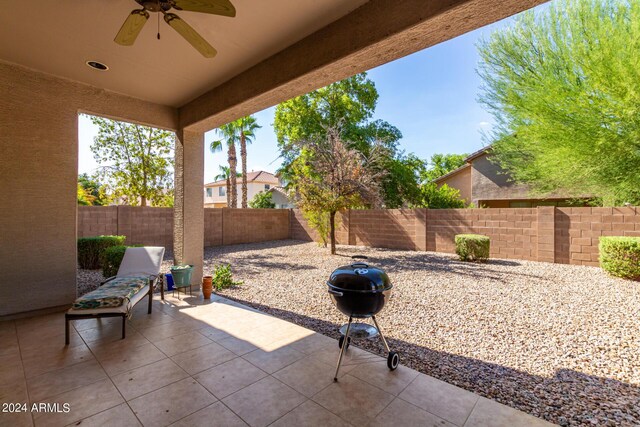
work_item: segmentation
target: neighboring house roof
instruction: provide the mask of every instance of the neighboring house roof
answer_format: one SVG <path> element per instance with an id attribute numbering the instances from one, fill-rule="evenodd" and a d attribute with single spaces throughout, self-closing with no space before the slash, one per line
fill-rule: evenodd
<path id="1" fill-rule="evenodd" d="M 277 185 L 280 183 L 278 178 L 274 174 L 264 171 L 254 171 L 247 173 L 247 183 L 253 182 L 270 184 Z M 209 183 L 205 184 L 205 187 L 211 187 L 215 186 L 226 185 L 226 180 L 219 180 Z M 238 182 L 241 182 L 241 178 L 238 176 Z"/>
<path id="2" fill-rule="evenodd" d="M 272 192 L 277 192 L 288 198 L 288 195 L 285 189 L 281 186 L 274 186 L 276 187 L 272 187 L 267 191 Z"/>
<path id="3" fill-rule="evenodd" d="M 471 166 L 471 162 L 476 159 L 482 156 L 487 154 L 492 147 L 492 144 L 485 147 L 470 154 L 465 160 L 465 164 L 456 169 L 455 169 L 444 175 L 439 177 L 434 180 L 435 183 L 439 183 Z"/>

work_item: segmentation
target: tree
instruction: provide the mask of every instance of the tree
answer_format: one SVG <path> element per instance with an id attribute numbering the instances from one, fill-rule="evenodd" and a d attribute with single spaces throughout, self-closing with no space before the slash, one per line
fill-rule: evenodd
<path id="1" fill-rule="evenodd" d="M 214 181 L 225 180 L 226 182 L 226 190 L 227 206 L 230 206 L 231 182 L 231 175 L 230 168 L 225 166 L 220 165 L 219 167 L 220 173 L 214 177 Z M 236 173 L 236 177 L 240 177 L 241 173 Z"/>
<path id="2" fill-rule="evenodd" d="M 427 182 L 420 186 L 421 194 L 421 202 L 415 207 L 419 207 L 433 209 L 446 209 L 465 208 L 466 204 L 464 200 L 460 198 L 460 193 L 458 189 L 452 188 L 445 184 L 439 187 L 435 182 Z"/>
<path id="3" fill-rule="evenodd" d="M 468 154 L 439 154 L 437 153 L 432 155 L 427 167 L 421 171 L 420 177 L 423 182 L 430 182 L 464 165 Z"/>
<path id="4" fill-rule="evenodd" d="M 237 169 L 236 145 L 239 141 L 239 134 L 233 121 L 216 129 L 216 133 L 224 139 L 211 141 L 210 150 L 214 153 L 222 150 L 223 145 L 226 145 L 227 149 L 228 162 L 229 166 L 229 178 L 230 182 L 227 189 L 229 190 L 227 207 L 232 208 L 237 208 L 237 178 L 238 174 Z"/>
<path id="5" fill-rule="evenodd" d="M 147 206 L 147 201 L 156 206 L 171 206 L 173 201 L 173 148 L 174 134 L 164 130 L 92 116 L 90 121 L 98 127 L 98 134 L 94 139 L 91 149 L 95 159 L 98 163 L 107 165 L 101 167 L 99 175 L 108 181 L 114 197 L 124 197 L 130 205 Z"/>
<path id="6" fill-rule="evenodd" d="M 605 204 L 640 203 L 640 128 L 638 106 L 640 102 L 640 79 L 638 55 L 640 48 L 640 2 L 621 0 L 565 0 L 552 3 L 539 13 L 529 12 L 522 15 L 512 27 L 497 31 L 478 45 L 481 58 L 478 71 L 484 81 L 483 92 L 479 99 L 495 117 L 497 127 L 490 136 L 495 142 L 493 153 L 495 159 L 516 181 L 529 184 L 533 191 L 545 195 L 559 190 L 571 196 L 590 195 L 602 197 Z"/>
<path id="7" fill-rule="evenodd" d="M 368 157 L 364 155 L 342 139 L 338 129 L 327 129 L 326 137 L 318 136 L 307 140 L 301 141 L 296 144 L 301 154 L 292 164 L 295 191 L 298 198 L 298 205 L 302 211 L 315 213 L 328 212 L 330 229 L 331 254 L 336 254 L 335 231 L 335 218 L 338 211 L 349 208 L 378 206 L 381 202 L 380 182 L 385 172 L 373 172 L 380 169 L 379 164 L 386 154 L 386 147 L 380 143 L 373 144 L 370 148 Z"/>
<path id="8" fill-rule="evenodd" d="M 101 184 L 96 177 L 89 177 L 88 174 L 84 173 L 78 176 L 79 194 L 81 188 L 84 195 L 83 201 L 90 205 L 102 206 L 108 204 L 108 197 L 107 197 L 105 185 Z"/>
<path id="9" fill-rule="evenodd" d="M 247 208 L 247 195 L 248 191 L 247 184 L 247 150 L 246 146 L 252 142 L 255 135 L 255 131 L 260 128 L 255 117 L 251 116 L 247 116 L 237 120 L 234 123 L 239 133 L 242 170 L 242 197 L 241 208 Z"/>
<path id="10" fill-rule="evenodd" d="M 272 200 L 272 193 L 268 191 L 261 191 L 257 193 L 249 203 L 249 207 L 256 209 L 275 208 L 275 204 Z"/>
<path id="11" fill-rule="evenodd" d="M 373 81 L 368 78 L 366 73 L 361 73 L 282 103 L 276 107 L 274 126 L 283 162 L 279 175 L 288 182 L 294 181 L 292 164 L 302 154 L 298 141 L 327 138 L 327 129 L 339 128 L 343 139 L 349 144 L 348 148 L 357 150 L 366 157 L 374 144 L 386 146 L 386 160 L 376 165 L 380 170 L 372 171 L 375 175 L 385 170 L 382 194 L 385 207 L 398 207 L 404 205 L 407 198 L 411 199 L 419 192 L 417 178 L 408 166 L 407 159 L 397 149 L 398 140 L 402 137 L 401 131 L 384 120 L 371 120 L 379 97 Z"/>

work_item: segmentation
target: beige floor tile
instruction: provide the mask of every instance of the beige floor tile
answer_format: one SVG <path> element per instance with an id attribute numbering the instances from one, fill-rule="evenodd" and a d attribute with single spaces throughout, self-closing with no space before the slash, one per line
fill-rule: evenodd
<path id="1" fill-rule="evenodd" d="M 160 350 L 168 356 L 173 356 L 177 354 L 210 344 L 212 341 L 201 334 L 197 332 L 190 332 L 183 334 L 174 336 L 158 341 L 154 343 Z"/>
<path id="2" fill-rule="evenodd" d="M 32 416 L 30 412 L 10 412 L 6 413 L 0 413 L 0 426 L 15 427 L 29 427 L 33 426 Z"/>
<path id="3" fill-rule="evenodd" d="M 134 414 L 126 403 L 124 403 L 89 417 L 85 418 L 78 422 L 69 424 L 68 427 L 74 427 L 78 426 L 87 427 L 110 427 L 114 426 L 123 427 L 137 427 L 142 426 Z"/>
<path id="4" fill-rule="evenodd" d="M 26 377 L 29 378 L 69 366 L 84 362 L 90 361 L 95 359 L 88 347 L 84 344 L 74 347 L 64 347 L 58 350 L 45 351 L 28 355 L 23 355 L 23 365 Z"/>
<path id="5" fill-rule="evenodd" d="M 303 426 L 310 427 L 348 427 L 352 425 L 349 424 L 337 416 L 311 400 L 308 400 L 272 424 L 271 427 L 299 427 Z"/>
<path id="6" fill-rule="evenodd" d="M 274 378 L 269 376 L 225 398 L 222 402 L 250 425 L 255 427 L 266 426 L 284 415 L 302 403 L 306 398 L 301 394 Z"/>
<path id="7" fill-rule="evenodd" d="M 10 356 L 16 356 L 20 357 L 20 351 L 17 336 L 14 334 L 4 338 L 0 338 L 0 342 L 3 344 L 0 347 L 0 358 Z"/>
<path id="8" fill-rule="evenodd" d="M 196 380 L 205 387 L 219 399 L 221 399 L 267 376 L 266 373 L 243 359 L 239 357 L 195 375 Z"/>
<path id="9" fill-rule="evenodd" d="M 90 361 L 84 362 L 53 371 L 34 377 L 27 379 L 27 384 L 31 402 L 42 402 L 52 397 L 68 391 L 77 388 L 93 383 L 107 376 L 105 372 L 95 359 Z"/>
<path id="10" fill-rule="evenodd" d="M 311 397 L 326 387 L 333 383 L 333 377 L 334 371 L 327 365 L 307 356 L 304 358 L 293 363 L 273 374 L 276 378 L 308 397 Z"/>
<path id="11" fill-rule="evenodd" d="M 89 319 L 80 319 L 71 321 L 70 325 L 78 331 L 103 327 L 116 325 L 121 328 L 122 319 L 113 317 L 111 318 L 103 317 L 105 318 Z"/>
<path id="12" fill-rule="evenodd" d="M 47 335 L 52 333 L 55 334 L 64 333 L 64 325 L 65 323 L 64 312 L 57 313 L 33 317 L 15 320 L 16 331 L 20 339 L 34 334 Z"/>
<path id="13" fill-rule="evenodd" d="M 111 355 L 107 357 L 99 359 L 100 362 L 107 374 L 111 376 L 143 366 L 166 358 L 166 355 L 159 350 L 152 344 L 149 343 L 139 346 L 134 346 L 125 348 L 117 354 Z"/>
<path id="14" fill-rule="evenodd" d="M 176 321 L 177 322 L 167 323 L 139 330 L 142 335 L 152 342 L 160 341 L 170 337 L 190 332 L 193 330 L 188 326 Z"/>
<path id="15" fill-rule="evenodd" d="M 379 362 L 361 365 L 358 366 L 349 372 L 349 374 L 365 381 L 387 392 L 397 396 L 402 391 L 420 374 L 414 370 L 401 365 L 395 371 L 390 371 L 387 366 L 387 362 L 383 360 Z"/>
<path id="16" fill-rule="evenodd" d="M 129 404 L 144 426 L 166 426 L 180 419 L 214 403 L 217 399 L 191 377 L 166 386 L 153 392 L 129 401 Z"/>
<path id="17" fill-rule="evenodd" d="M 195 413 L 180 420 L 173 424 L 172 427 L 245 427 L 248 425 L 243 421 L 221 402 L 217 402 L 209 406 L 196 412 Z"/>
<path id="18" fill-rule="evenodd" d="M 543 427 L 552 426 L 553 424 L 541 419 L 485 398 L 481 396 L 464 425 L 466 427 Z"/>
<path id="19" fill-rule="evenodd" d="M 202 334 L 208 338 L 216 342 L 223 339 L 227 338 L 231 336 L 226 332 L 213 326 L 208 325 L 204 327 L 199 329 L 198 328 L 198 332 Z"/>
<path id="20" fill-rule="evenodd" d="M 340 369 L 339 376 L 345 375 L 360 365 L 367 365 L 380 362 L 384 360 L 381 357 L 351 345 L 345 352 L 343 356 L 343 360 Z M 323 348 L 311 354 L 312 358 L 330 366 L 335 370 L 337 363 L 340 351 L 338 347 L 337 341 L 335 341 L 335 347 L 331 346 Z"/>
<path id="21" fill-rule="evenodd" d="M 127 401 L 155 390 L 182 379 L 189 375 L 170 359 L 165 359 L 160 361 L 119 374 L 111 377 L 116 386 Z"/>
<path id="22" fill-rule="evenodd" d="M 103 343 L 120 340 L 122 339 L 122 326 L 121 322 L 114 323 L 102 324 L 97 327 L 78 331 L 85 343 L 96 342 L 103 342 Z M 138 333 L 132 328 L 127 328 L 125 332 L 126 339 Z"/>
<path id="23" fill-rule="evenodd" d="M 456 427 L 455 425 L 444 420 L 413 405 L 397 398 L 387 406 L 373 421 L 369 426 L 376 427 L 418 426 L 427 427 Z"/>
<path id="24" fill-rule="evenodd" d="M 313 400 L 345 420 L 355 425 L 365 425 L 371 421 L 383 410 L 385 406 L 393 400 L 394 396 L 379 389 L 359 379 L 349 375 L 339 378 L 339 382 L 334 383 L 317 394 L 313 396 Z"/>
<path id="25" fill-rule="evenodd" d="M 304 357 L 306 355 L 290 347 L 285 346 L 272 351 L 265 351 L 261 349 L 258 349 L 246 354 L 242 357 L 267 373 L 273 373 L 279 370 Z"/>
<path id="26" fill-rule="evenodd" d="M 35 335 L 19 339 L 21 352 L 23 357 L 28 357 L 45 353 L 50 353 L 59 352 L 65 349 L 73 348 L 85 344 L 79 334 L 71 327 L 69 337 L 70 341 L 70 345 L 65 345 L 65 341 L 64 330 L 57 331 L 61 333 L 45 335 Z"/>
<path id="27" fill-rule="evenodd" d="M 248 341 L 237 338 L 235 336 L 231 336 L 224 339 L 219 340 L 218 343 L 226 348 L 231 351 L 238 355 L 243 355 L 257 349 L 257 347 Z"/>
<path id="28" fill-rule="evenodd" d="M 124 340 L 120 339 L 115 341 L 107 342 L 98 342 L 100 341 L 86 343 L 87 345 L 98 360 L 101 360 L 112 357 L 125 352 L 130 351 L 136 347 L 150 344 L 150 341 L 137 332 L 136 334 L 127 334 L 127 336 Z"/>
<path id="29" fill-rule="evenodd" d="M 22 360 L 19 353 L 6 356 L 0 358 L 0 380 L 7 383 L 19 381 L 24 379 L 25 377 Z"/>
<path id="30" fill-rule="evenodd" d="M 216 343 L 213 342 L 207 345 L 173 356 L 172 358 L 180 367 L 192 375 L 206 370 L 230 360 L 239 356 Z"/>
<path id="31" fill-rule="evenodd" d="M 311 354 L 324 348 L 331 346 L 337 346 L 337 342 L 336 340 L 321 334 L 313 333 L 314 334 L 302 337 L 289 345 L 297 350 L 307 354 Z"/>
<path id="32" fill-rule="evenodd" d="M 402 399 L 457 425 L 462 425 L 465 421 L 471 412 L 478 399 L 477 395 L 447 383 L 425 375 L 419 374 L 416 378 L 399 396 Z"/>
<path id="33" fill-rule="evenodd" d="M 0 403 L 29 403 L 26 381 L 23 379 L 19 379 L 10 382 L 6 381 L 0 381 Z"/>
<path id="34" fill-rule="evenodd" d="M 61 407 L 65 403 L 69 404 L 69 412 L 63 412 L 49 413 L 41 412 L 33 414 L 36 426 L 63 426 L 91 416 L 116 406 L 124 402 L 121 395 L 108 378 L 58 395 L 54 398 L 48 400 L 48 403 L 59 403 Z"/>
<path id="35" fill-rule="evenodd" d="M 144 310 L 144 314 L 140 315 L 134 314 L 129 323 L 132 327 L 138 330 L 152 327 L 161 325 L 163 324 L 175 322 L 175 319 L 167 314 L 159 310 L 154 311 L 150 314 L 146 314 L 147 307 L 145 304 Z"/>

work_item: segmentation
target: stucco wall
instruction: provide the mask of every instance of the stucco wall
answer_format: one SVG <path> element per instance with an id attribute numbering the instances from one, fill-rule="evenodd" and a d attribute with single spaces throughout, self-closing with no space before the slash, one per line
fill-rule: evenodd
<path id="1" fill-rule="evenodd" d="M 472 199 L 471 173 L 472 167 L 466 167 L 460 171 L 447 177 L 443 179 L 438 184 L 438 188 L 445 184 L 448 186 L 459 190 L 461 198 L 470 203 Z"/>
<path id="2" fill-rule="evenodd" d="M 0 316 L 71 304 L 76 295 L 76 192 L 78 152 L 78 112 L 88 112 L 173 129 L 177 126 L 177 112 L 173 109 L 152 104 L 30 70 L 0 61 L 0 196 L 3 201 L 0 205 L 0 259 Z"/>
<path id="3" fill-rule="evenodd" d="M 528 189 L 524 186 L 514 184 L 509 182 L 509 177 L 496 165 L 490 162 L 486 155 L 475 159 L 472 163 L 471 179 L 472 185 L 472 202 L 478 205 L 478 201 L 487 200 L 510 199 L 529 199 Z"/>

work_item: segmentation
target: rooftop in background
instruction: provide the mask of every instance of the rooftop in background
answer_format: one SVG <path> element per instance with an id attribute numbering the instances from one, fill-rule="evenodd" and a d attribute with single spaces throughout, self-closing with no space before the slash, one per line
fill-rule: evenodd
<path id="1" fill-rule="evenodd" d="M 278 177 L 273 174 L 269 172 L 263 171 L 254 171 L 247 173 L 247 182 L 265 183 L 270 184 L 276 185 L 276 186 L 280 184 Z M 226 185 L 226 180 L 219 180 L 205 184 L 205 187 L 211 187 L 215 186 Z M 241 181 L 240 177 L 238 177 L 238 183 L 242 182 Z"/>

